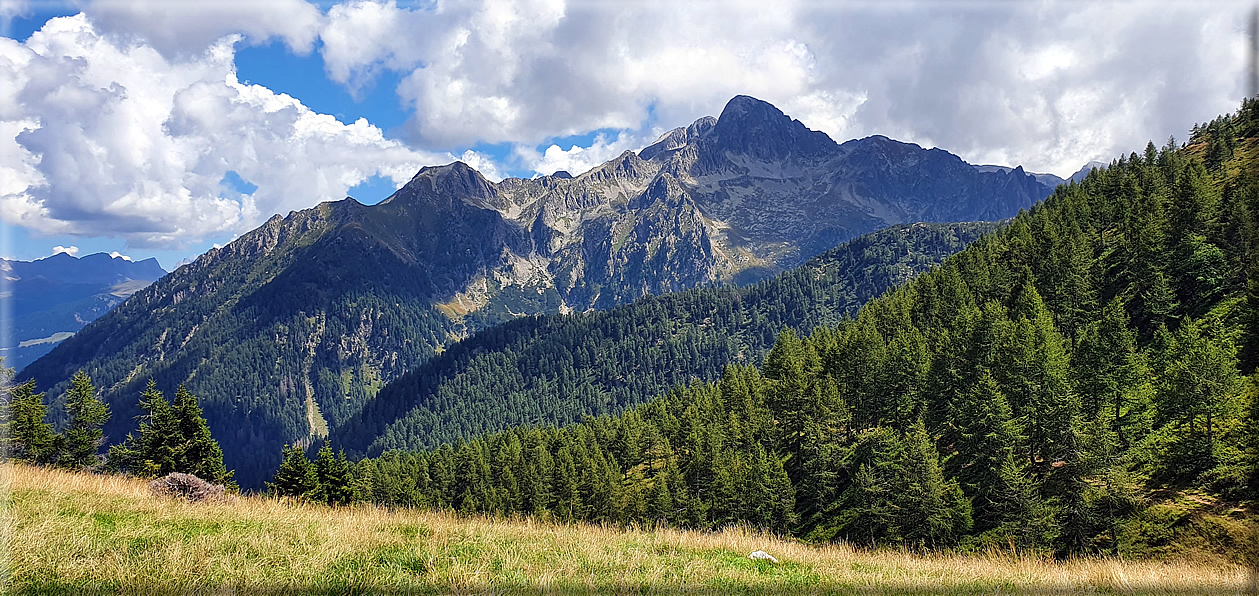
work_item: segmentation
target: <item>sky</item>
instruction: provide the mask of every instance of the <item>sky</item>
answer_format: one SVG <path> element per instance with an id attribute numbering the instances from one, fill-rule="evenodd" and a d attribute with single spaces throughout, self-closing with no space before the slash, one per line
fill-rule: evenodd
<path id="1" fill-rule="evenodd" d="M 60 253 L 114 252 L 136 259 L 155 257 L 167 269 L 238 236 L 273 216 L 350 196 L 369 204 L 380 202 L 424 166 L 463 160 L 493 180 L 587 169 L 706 115 L 716 115 L 735 94 L 756 96 L 840 142 L 876 134 L 951 151 L 972 163 L 1016 166 L 1066 177 L 1085 164 L 1185 136 L 1192 125 L 1236 109 L 1247 88 L 1247 19 L 1252 1 L 866 1 L 468 0 L 458 2 L 189 0 L 0 0 L 0 256 L 28 260 Z"/>

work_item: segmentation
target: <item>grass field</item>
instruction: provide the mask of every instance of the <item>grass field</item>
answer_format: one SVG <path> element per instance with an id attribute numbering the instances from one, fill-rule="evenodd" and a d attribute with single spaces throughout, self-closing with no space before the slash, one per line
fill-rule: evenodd
<path id="1" fill-rule="evenodd" d="M 249 594 L 574 593 L 605 591 L 644 593 L 700 592 L 704 593 L 1105 594 L 1245 594 L 1252 579 L 1245 568 L 1221 562 L 1207 564 L 1091 559 L 1056 562 L 1007 554 L 922 556 L 899 552 L 869 552 L 844 546 L 817 547 L 737 529 L 716 533 L 667 530 L 645 531 L 512 520 L 470 519 L 439 512 L 393 511 L 370 507 L 335 509 L 249 497 L 214 503 L 193 504 L 152 496 L 143 481 L 5 465 L 4 532 L 8 593 Z M 777 565 L 747 559 L 753 550 L 764 550 L 781 560 Z"/>

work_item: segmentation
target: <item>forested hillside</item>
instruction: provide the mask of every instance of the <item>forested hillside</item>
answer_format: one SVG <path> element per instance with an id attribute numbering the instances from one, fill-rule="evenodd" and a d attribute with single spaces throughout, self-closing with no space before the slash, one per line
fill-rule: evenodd
<path id="1" fill-rule="evenodd" d="M 1161 490 L 1192 491 L 1201 502 L 1259 498 L 1259 389 L 1255 375 L 1259 344 L 1259 102 L 1248 100 L 1239 112 L 1195 129 L 1188 145 L 1150 146 L 1057 191 L 1048 200 L 919 278 L 862 308 L 856 319 L 818 328 L 806 338 L 784 331 L 761 367 L 730 366 L 718 383 L 695 383 L 616 417 L 597 417 L 566 428 L 519 428 L 421 453 L 392 452 L 357 464 L 359 497 L 385 503 L 424 504 L 473 512 L 513 512 L 618 523 L 637 521 L 708 527 L 742 521 L 815 539 L 935 547 L 947 545 L 1134 554 L 1157 552 L 1194 522 L 1160 500 Z M 1202 539 L 1217 549 L 1237 537 L 1231 529 L 1245 509 L 1225 509 Z"/>
<path id="2" fill-rule="evenodd" d="M 730 283 L 744 285 L 784 272 L 847 240 L 897 223 L 1003 220 L 1047 196 L 1051 188 L 1019 167 L 1009 171 L 975 167 L 947 152 L 874 136 L 839 144 L 762 101 L 741 95 L 730 100 L 719 118 L 708 117 L 668 133 L 640 155 L 629 151 L 582 174 L 492 181 L 462 162 L 424 168 L 386 200 L 369 206 L 349 198 L 274 217 L 221 248 L 207 252 L 71 336 L 18 374 L 57 397 L 77 370 L 90 374 L 117 415 L 105 431 L 111 442 L 121 441 L 149 379 L 169 388 L 182 384 L 204 399 L 206 417 L 222 434 L 226 459 L 244 486 L 257 486 L 275 469 L 281 445 L 322 439 L 356 416 L 380 387 L 472 333 L 524 316 L 606 309 L 652 295 Z"/>
<path id="3" fill-rule="evenodd" d="M 639 404 L 679 384 L 717 379 L 727 364 L 760 362 L 784 327 L 808 331 L 820 325 L 835 325 L 867 301 L 914 277 L 997 226 L 991 223 L 901 225 L 870 234 L 819 255 L 801 267 L 751 286 L 705 288 L 643 299 L 608 311 L 526 318 L 478 333 L 383 388 L 354 419 L 342 424 L 333 434 L 333 443 L 355 455 L 391 449 L 423 449 L 520 425 L 563 424 L 579 421 L 585 415 L 615 414 L 628 406 Z"/>

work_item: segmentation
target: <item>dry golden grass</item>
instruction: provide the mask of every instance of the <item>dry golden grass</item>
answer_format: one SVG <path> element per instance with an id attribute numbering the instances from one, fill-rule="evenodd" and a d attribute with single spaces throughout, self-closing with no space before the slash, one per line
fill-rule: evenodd
<path id="1" fill-rule="evenodd" d="M 594 592 L 888 593 L 1239 594 L 1247 592 L 1247 571 L 1238 566 L 1089 559 L 1061 563 L 1006 554 L 925 556 L 896 552 L 868 552 L 843 546 L 816 547 L 738 529 L 714 533 L 667 530 L 645 531 L 518 520 L 469 519 L 439 512 L 387 510 L 373 507 L 337 509 L 249 497 L 214 503 L 193 504 L 152 496 L 143 481 L 8 465 L 1 469 L 12 490 L 5 501 L 9 586 L 11 593 L 324 593 L 329 594 Z M 779 565 L 750 561 L 748 552 L 766 550 L 780 559 Z"/>

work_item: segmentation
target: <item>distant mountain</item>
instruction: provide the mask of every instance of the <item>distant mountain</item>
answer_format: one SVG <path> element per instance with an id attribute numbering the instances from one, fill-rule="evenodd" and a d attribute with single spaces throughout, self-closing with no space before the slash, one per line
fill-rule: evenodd
<path id="1" fill-rule="evenodd" d="M 0 271 L 7 279 L 5 299 L 9 305 L 11 336 L 1 341 L 10 342 L 0 346 L 0 356 L 4 356 L 4 366 L 18 370 L 51 350 L 54 346 L 115 306 L 136 291 L 152 283 L 166 274 L 154 258 L 133 262 L 128 259 L 97 253 L 78 258 L 65 253 L 33 261 L 0 260 Z"/>
<path id="2" fill-rule="evenodd" d="M 1053 174 L 1041 173 L 1027 173 L 1042 184 L 1048 187 L 1053 188 L 1068 181 Z M 974 167 L 983 172 L 996 172 L 1007 173 L 1019 169 L 1014 167 L 995 165 L 980 165 Z"/>
<path id="3" fill-rule="evenodd" d="M 1084 180 L 1093 169 L 1106 169 L 1110 164 L 1098 161 L 1090 161 L 1067 180 L 1078 183 Z"/>
<path id="4" fill-rule="evenodd" d="M 490 182 L 464 163 L 425 168 L 387 200 L 370 207 L 348 199 L 274 218 L 223 248 L 213 250 L 136 295 L 27 368 L 21 378 L 35 378 L 55 396 L 75 369 L 91 374 L 116 412 L 108 432 L 117 441 L 130 428 L 138 394 L 149 378 L 170 391 L 183 382 L 201 398 L 230 465 L 246 485 L 270 473 L 281 444 L 323 436 L 353 416 L 385 384 L 472 332 L 528 314 L 578 312 L 624 304 L 643 296 L 715 284 L 753 282 L 795 266 L 843 241 L 896 223 L 1003 220 L 1043 198 L 1052 190 L 1021 170 L 985 173 L 947 152 L 875 137 L 838 144 L 762 101 L 740 95 L 729 102 L 721 114 L 672 131 L 639 153 L 628 152 L 585 173 Z"/>

